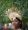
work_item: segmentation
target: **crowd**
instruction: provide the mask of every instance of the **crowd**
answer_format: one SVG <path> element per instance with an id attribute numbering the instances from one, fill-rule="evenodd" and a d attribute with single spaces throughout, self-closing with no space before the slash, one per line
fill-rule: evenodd
<path id="1" fill-rule="evenodd" d="M 10 28 L 13 29 L 13 27 L 12 23 L 4 24 L 3 26 L 0 22 L 0 30 L 9 30 Z M 28 30 L 28 25 L 27 24 L 23 24 L 21 29 L 24 30 Z"/>
<path id="2" fill-rule="evenodd" d="M 7 23 L 4 24 L 0 23 L 0 30 L 9 30 L 10 28 L 16 30 L 28 30 L 28 25 L 26 24 L 22 24 L 22 20 L 20 20 L 20 19 L 16 17 L 17 18 L 13 20 L 12 23 L 5 24 Z"/>

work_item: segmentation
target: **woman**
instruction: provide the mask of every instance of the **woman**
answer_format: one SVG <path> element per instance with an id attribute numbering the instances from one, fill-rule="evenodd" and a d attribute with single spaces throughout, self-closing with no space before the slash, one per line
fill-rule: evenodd
<path id="1" fill-rule="evenodd" d="M 8 30 L 7 24 L 4 24 L 3 29 L 4 30 Z"/>
<path id="2" fill-rule="evenodd" d="M 22 21 L 18 18 L 16 16 L 16 19 L 12 22 L 14 29 L 15 30 L 21 30 L 22 25 Z"/>

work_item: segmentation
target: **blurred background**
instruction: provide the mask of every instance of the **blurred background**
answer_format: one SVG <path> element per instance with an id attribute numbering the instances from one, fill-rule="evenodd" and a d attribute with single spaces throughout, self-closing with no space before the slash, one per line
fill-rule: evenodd
<path id="1" fill-rule="evenodd" d="M 24 30 L 28 30 L 28 0 L 0 0 L 0 29 L 2 30 L 3 23 L 4 24 L 6 24 L 11 23 L 10 19 L 6 16 L 5 12 L 9 10 L 8 9 L 14 6 L 16 6 L 18 10 L 19 9 L 21 11 L 22 19 L 23 24 L 22 25 L 22 29 Z M 10 30 L 12 30 L 11 28 Z M 16 9 L 16 11 L 17 11 L 17 10 Z"/>

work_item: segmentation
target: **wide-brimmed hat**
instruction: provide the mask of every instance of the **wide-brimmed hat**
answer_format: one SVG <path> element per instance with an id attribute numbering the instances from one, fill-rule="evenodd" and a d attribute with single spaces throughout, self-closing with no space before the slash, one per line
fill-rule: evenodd
<path id="1" fill-rule="evenodd" d="M 9 17 L 11 20 L 11 21 L 15 19 L 17 16 L 21 21 L 22 19 L 21 15 L 16 12 L 11 12 L 9 16 Z"/>
<path id="2" fill-rule="evenodd" d="M 22 19 L 21 13 L 22 12 L 18 11 L 18 9 L 13 7 L 13 8 L 8 9 L 7 13 L 6 11 L 7 15 L 12 22 L 17 16 L 21 21 Z M 13 9 L 14 9 L 14 10 L 13 11 Z"/>

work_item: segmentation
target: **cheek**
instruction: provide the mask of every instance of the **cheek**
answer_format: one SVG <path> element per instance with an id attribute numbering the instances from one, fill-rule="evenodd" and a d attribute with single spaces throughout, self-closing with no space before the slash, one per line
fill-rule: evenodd
<path id="1" fill-rule="evenodd" d="M 12 22 L 13 26 L 16 26 L 18 22 L 13 22 L 13 24 Z"/>

